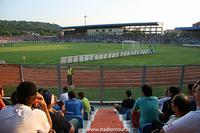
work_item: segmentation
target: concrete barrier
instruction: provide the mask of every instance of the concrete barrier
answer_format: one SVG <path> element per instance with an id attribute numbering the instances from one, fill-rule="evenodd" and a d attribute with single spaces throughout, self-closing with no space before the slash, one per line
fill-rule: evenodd
<path id="1" fill-rule="evenodd" d="M 81 55 L 75 56 L 61 57 L 60 63 L 62 64 L 73 63 L 81 62 L 90 61 L 105 59 L 116 58 L 128 56 L 133 56 L 147 54 L 152 54 L 156 53 L 154 49 L 153 50 L 151 49 L 144 49 L 146 50 L 141 50 L 127 51 L 123 51 L 111 53 L 97 54 Z M 0 64 L 4 64 L 5 63 L 0 61 Z"/>
<path id="2" fill-rule="evenodd" d="M 99 59 L 99 55 L 98 54 L 96 55 L 95 56 L 94 60 L 98 60 Z"/>
<path id="3" fill-rule="evenodd" d="M 84 61 L 89 61 L 89 55 L 85 55 Z"/>
<path id="4" fill-rule="evenodd" d="M 108 55 L 108 54 L 105 53 L 103 56 L 103 59 L 107 59 Z"/>
<path id="5" fill-rule="evenodd" d="M 84 55 L 80 55 L 82 56 L 79 56 L 79 62 L 83 62 L 84 60 Z"/>

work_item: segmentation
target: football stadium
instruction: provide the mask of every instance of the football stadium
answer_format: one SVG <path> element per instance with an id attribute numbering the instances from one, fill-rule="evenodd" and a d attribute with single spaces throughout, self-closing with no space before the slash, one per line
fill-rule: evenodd
<path id="1" fill-rule="evenodd" d="M 5 97 L 9 98 L 19 83 L 25 81 L 30 81 L 36 84 L 38 88 L 46 89 L 55 95 L 58 99 L 63 92 L 63 87 L 68 87 L 69 91 L 83 92 L 90 102 L 93 107 L 108 108 L 116 103 L 120 104 L 124 98 L 124 93 L 128 90 L 133 93 L 133 98 L 136 99 L 142 94 L 139 88 L 145 85 L 150 85 L 153 89 L 153 95 L 160 98 L 163 97 L 165 89 L 172 86 L 178 88 L 185 93 L 187 93 L 188 85 L 195 82 L 199 77 L 200 71 L 199 58 L 198 58 L 200 50 L 198 47 L 200 43 L 199 36 L 199 27 L 179 27 L 174 30 L 179 36 L 173 37 L 169 36 L 170 32 L 164 33 L 159 22 L 148 23 L 131 23 L 115 24 L 95 25 L 66 27 L 62 27 L 62 36 L 48 36 L 34 35 L 7 37 L 1 37 L 0 57 L 1 63 L 1 77 L 0 82 L 4 87 Z M 128 127 L 123 132 L 131 132 L 130 123 L 130 111 L 121 113 L 122 118 Z M 69 85 L 67 75 L 67 71 L 69 64 L 73 70 L 73 75 L 72 79 L 73 83 Z M 191 36 L 190 40 L 183 36 Z M 83 130 L 83 123 L 80 132 Z M 87 120 L 88 123 L 92 122 Z"/>
<path id="2" fill-rule="evenodd" d="M 87 16 L 84 16 L 84 25 L 64 26 L 41 22 L 2 20 L 0 19 L 0 120 L 2 123 L 0 126 L 0 132 L 5 133 L 37 132 L 46 133 L 145 133 L 196 133 L 200 132 L 199 126 L 200 116 L 199 112 L 200 102 L 200 22 L 194 22 L 189 26 L 178 26 L 173 29 L 165 29 L 163 22 L 150 21 L 138 22 L 95 24 L 87 24 L 86 21 Z"/>

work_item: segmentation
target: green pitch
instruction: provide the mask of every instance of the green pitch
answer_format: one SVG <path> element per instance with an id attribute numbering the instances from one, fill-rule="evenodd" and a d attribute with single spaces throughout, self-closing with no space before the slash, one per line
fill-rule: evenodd
<path id="1" fill-rule="evenodd" d="M 28 64 L 60 64 L 60 57 L 78 55 L 105 53 L 120 51 L 122 50 L 121 44 L 117 44 L 95 43 L 64 43 L 60 44 L 56 43 L 24 43 L 20 44 L 6 46 L 0 46 L 0 60 L 5 60 L 7 64 L 19 64 L 23 63 Z M 163 65 L 186 64 L 199 64 L 200 60 L 199 56 L 200 50 L 199 48 L 192 48 L 174 45 L 156 45 L 155 47 L 158 52 L 157 54 L 151 55 L 132 56 L 120 58 L 104 60 L 85 62 L 81 64 L 107 64 L 134 65 Z M 130 50 L 132 49 L 132 45 L 128 46 L 125 46 L 123 50 Z M 147 48 L 150 46 L 142 44 L 140 49 Z M 133 49 L 137 49 L 136 47 Z"/>

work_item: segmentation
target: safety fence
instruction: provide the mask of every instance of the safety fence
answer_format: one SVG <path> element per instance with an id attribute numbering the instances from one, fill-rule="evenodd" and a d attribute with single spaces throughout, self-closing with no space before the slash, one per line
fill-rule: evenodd
<path id="1" fill-rule="evenodd" d="M 144 50 L 139 50 L 127 51 L 115 52 L 111 53 L 97 54 L 81 55 L 74 56 L 62 57 L 61 58 L 60 62 L 61 64 L 74 63 L 80 62 L 91 61 L 106 59 L 116 58 L 128 56 L 134 56 L 139 55 L 150 54 L 154 54 L 155 52 L 155 50 L 153 49 L 146 49 Z"/>
<path id="2" fill-rule="evenodd" d="M 73 78 L 73 83 L 76 88 L 82 88 L 86 89 L 89 88 L 91 93 L 95 89 L 99 89 L 99 93 L 94 95 L 99 95 L 102 97 L 103 93 L 108 89 L 116 90 L 116 88 L 124 89 L 129 88 L 138 88 L 144 84 L 148 84 L 153 87 L 162 86 L 178 86 L 181 88 L 185 85 L 190 83 L 194 83 L 195 81 L 200 79 L 200 65 L 184 65 L 162 66 L 131 66 L 109 65 L 102 65 L 98 66 L 92 65 L 71 65 L 73 69 L 74 73 Z M 23 64 L 18 65 L 0 64 L 0 84 L 5 85 L 14 86 L 18 85 L 22 81 L 31 81 L 35 83 L 38 87 L 47 88 L 59 88 L 60 91 L 62 87 L 67 86 L 67 81 L 66 77 L 67 65 L 21 65 Z M 109 93 L 113 93 L 115 91 L 110 91 L 112 92 L 108 92 L 108 96 L 109 98 Z"/>

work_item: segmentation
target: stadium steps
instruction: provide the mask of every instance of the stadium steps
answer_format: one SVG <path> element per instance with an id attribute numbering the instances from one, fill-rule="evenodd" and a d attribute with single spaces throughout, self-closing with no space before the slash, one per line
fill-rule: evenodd
<path id="1" fill-rule="evenodd" d="M 102 109 L 104 108 L 97 110 L 93 118 L 92 119 L 91 126 L 86 129 L 86 133 L 101 133 L 112 132 L 116 131 L 122 133 L 128 133 L 129 131 L 126 125 L 125 127 L 124 124 L 122 120 L 123 119 L 119 117 L 119 116 L 114 109 Z"/>

